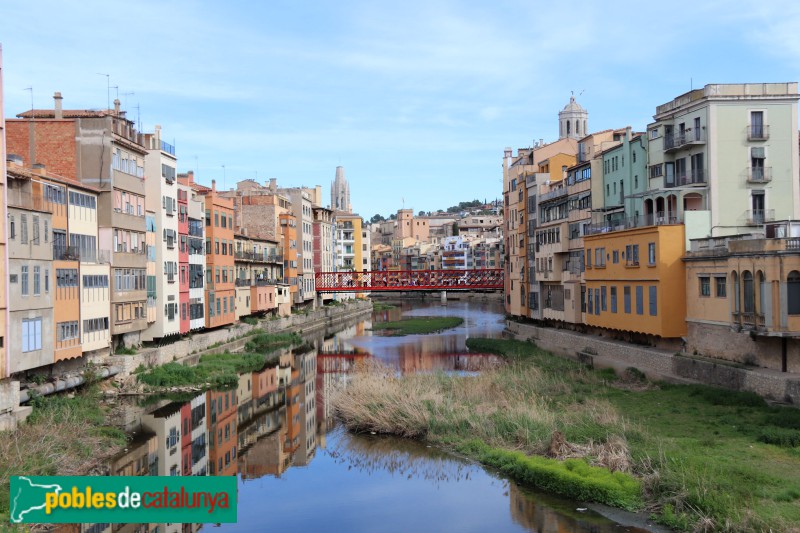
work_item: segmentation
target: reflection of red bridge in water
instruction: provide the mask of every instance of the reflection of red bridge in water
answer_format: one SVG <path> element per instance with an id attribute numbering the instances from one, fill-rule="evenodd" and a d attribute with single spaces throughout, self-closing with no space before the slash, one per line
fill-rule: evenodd
<path id="1" fill-rule="evenodd" d="M 389 271 L 341 272 L 318 272 L 315 276 L 315 288 L 317 292 L 366 292 L 389 291 L 430 291 L 453 290 L 502 290 L 504 279 L 503 269 L 479 269 L 477 270 L 435 270 Z"/>

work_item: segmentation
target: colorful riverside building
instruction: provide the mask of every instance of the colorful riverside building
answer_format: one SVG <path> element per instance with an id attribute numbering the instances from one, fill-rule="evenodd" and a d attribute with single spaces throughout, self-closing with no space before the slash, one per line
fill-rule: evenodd
<path id="1" fill-rule="evenodd" d="M 277 293 L 279 284 L 283 285 L 283 258 L 279 251 L 279 242 L 271 241 L 241 234 L 235 234 L 235 259 L 236 311 L 237 317 L 255 314 L 277 313 Z"/>
<path id="2" fill-rule="evenodd" d="M 114 110 L 63 110 L 61 93 L 55 93 L 54 109 L 36 109 L 19 114 L 18 118 L 5 121 L 8 153 L 17 154 L 33 164 L 43 164 L 50 172 L 100 190 L 97 201 L 99 248 L 111 250 L 111 333 L 113 345 L 139 345 L 141 333 L 147 326 L 145 310 L 147 294 L 146 290 L 145 203 L 144 165 L 147 152 L 144 145 L 144 136 L 135 130 L 132 122 L 120 108 L 120 100 L 114 100 Z"/>
<path id="3" fill-rule="evenodd" d="M 178 229 L 180 215 L 177 198 L 177 160 L 174 146 L 164 141 L 161 136 L 161 127 L 156 124 L 154 133 L 144 135 L 147 156 L 145 162 L 146 210 L 153 213 L 155 240 L 154 252 L 156 269 L 152 276 L 148 273 L 148 323 L 150 317 L 149 309 L 155 306 L 155 319 L 142 334 L 142 341 L 150 341 L 180 334 L 180 280 L 179 265 L 180 243 Z"/>
<path id="4" fill-rule="evenodd" d="M 109 319 L 109 250 L 98 251 L 98 190 L 76 181 L 47 173 L 42 164 L 33 170 L 23 169 L 20 158 L 14 157 L 8 164 L 10 266 L 9 273 L 12 319 L 12 372 L 18 372 L 47 366 L 86 355 L 108 355 L 110 346 Z"/>
<path id="5" fill-rule="evenodd" d="M 685 255 L 687 296 L 687 350 L 709 356 L 745 364 L 762 366 L 784 372 L 800 373 L 800 239 L 800 221 L 781 221 L 766 224 L 756 233 L 691 240 L 690 249 Z"/>
<path id="6" fill-rule="evenodd" d="M 686 302 L 696 297 L 687 281 L 683 259 L 693 239 L 753 232 L 766 221 L 796 217 L 800 187 L 798 180 L 797 83 L 776 84 L 713 84 L 686 94 L 658 107 L 647 133 L 647 144 L 635 142 L 636 138 L 617 149 L 604 152 L 604 186 L 607 202 L 614 200 L 613 183 L 619 183 L 618 194 L 626 183 L 628 192 L 615 203 L 624 206 L 611 216 L 607 211 L 585 239 L 587 259 L 587 324 L 643 336 L 662 345 L 675 347 L 688 334 Z M 642 161 L 633 158 L 647 150 L 648 187 L 641 190 Z M 616 299 L 622 303 L 615 318 L 611 303 Z M 588 262 L 591 253 L 595 261 L 590 272 Z"/>
<path id="7" fill-rule="evenodd" d="M 191 191 L 188 187 L 182 186 L 178 183 L 177 190 L 178 246 L 178 268 L 179 274 L 178 285 L 180 314 L 179 325 L 179 334 L 184 335 L 190 331 L 189 307 L 190 297 L 189 249 L 189 213 L 188 198 Z M 201 236 L 201 245 L 204 242 Z"/>
<path id="8" fill-rule="evenodd" d="M 236 321 L 235 310 L 234 241 L 233 214 L 233 204 L 231 200 L 221 197 L 216 188 L 216 183 L 213 179 L 211 189 L 194 181 L 194 174 L 190 172 L 178 176 L 179 183 L 190 187 L 204 202 L 206 266 L 205 287 L 206 311 L 205 328 L 213 328 L 232 324 Z"/>

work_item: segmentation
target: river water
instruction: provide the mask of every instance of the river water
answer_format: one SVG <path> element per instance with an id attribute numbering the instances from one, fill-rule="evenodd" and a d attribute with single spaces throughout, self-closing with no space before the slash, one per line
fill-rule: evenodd
<path id="1" fill-rule="evenodd" d="M 195 531 L 199 529 L 229 531 L 517 531 L 592 532 L 649 531 L 617 523 L 579 503 L 523 489 L 498 474 L 463 459 L 413 441 L 381 436 L 350 434 L 337 424 L 326 398 L 333 387 L 346 386 L 358 361 L 375 359 L 402 372 L 442 372 L 470 374 L 500 362 L 492 355 L 468 353 L 464 344 L 468 337 L 499 337 L 503 328 L 503 310 L 500 302 L 449 301 L 447 305 L 424 301 L 403 302 L 335 332 L 319 332 L 306 337 L 310 348 L 282 351 L 276 362 L 259 371 L 241 376 L 237 391 L 209 391 L 181 401 L 162 400 L 146 405 L 125 403 L 119 410 L 119 423 L 131 432 L 130 446 L 111 463 L 111 475 L 238 475 L 238 524 L 143 524 L 141 531 Z M 398 320 L 401 316 L 432 316 L 438 315 L 463 317 L 463 325 L 440 334 L 389 337 L 371 334 L 372 321 Z M 111 526 L 97 524 L 84 528 L 93 531 L 112 531 Z M 627 522 L 637 522 L 632 517 L 621 515 Z"/>

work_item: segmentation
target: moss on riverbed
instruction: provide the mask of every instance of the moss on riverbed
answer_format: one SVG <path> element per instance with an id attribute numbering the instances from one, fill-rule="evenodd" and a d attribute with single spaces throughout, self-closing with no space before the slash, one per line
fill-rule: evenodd
<path id="1" fill-rule="evenodd" d="M 239 374 L 260 370 L 267 360 L 267 352 L 281 348 L 302 343 L 302 338 L 296 333 L 290 334 L 256 334 L 245 344 L 245 353 L 233 353 L 211 354 L 201 356 L 197 365 L 191 366 L 173 362 L 138 373 L 138 380 L 142 383 L 155 387 L 202 386 L 209 384 L 211 388 L 226 389 L 237 387 Z"/>
<path id="2" fill-rule="evenodd" d="M 501 470 L 518 481 L 574 498 L 597 501 L 628 509 L 638 507 L 650 510 L 659 521 L 679 530 L 796 531 L 800 520 L 800 451 L 786 434 L 800 430 L 800 410 L 772 407 L 752 395 L 698 386 L 655 385 L 639 381 L 634 371 L 622 379 L 607 371 L 596 372 L 518 340 L 468 339 L 469 350 L 506 356 L 510 364 L 469 378 L 440 375 L 412 375 L 400 378 L 388 371 L 358 375 L 350 387 L 336 394 L 335 407 L 348 427 L 423 439 L 461 452 Z M 604 468 L 607 476 L 572 476 L 593 465 Z"/>
<path id="3" fill-rule="evenodd" d="M 463 323 L 463 319 L 459 317 L 444 317 L 433 316 L 429 317 L 416 317 L 408 318 L 397 321 L 391 321 L 374 323 L 372 329 L 378 331 L 386 331 L 394 336 L 435 333 L 456 327 Z"/>

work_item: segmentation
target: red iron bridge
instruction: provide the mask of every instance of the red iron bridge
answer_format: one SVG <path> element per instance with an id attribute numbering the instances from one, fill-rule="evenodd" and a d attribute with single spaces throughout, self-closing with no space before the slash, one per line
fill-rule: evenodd
<path id="1" fill-rule="evenodd" d="M 504 278 L 504 269 L 477 269 L 475 270 L 433 270 L 342 272 L 318 272 L 315 276 L 315 288 L 317 292 L 357 292 L 402 291 L 503 290 Z"/>

